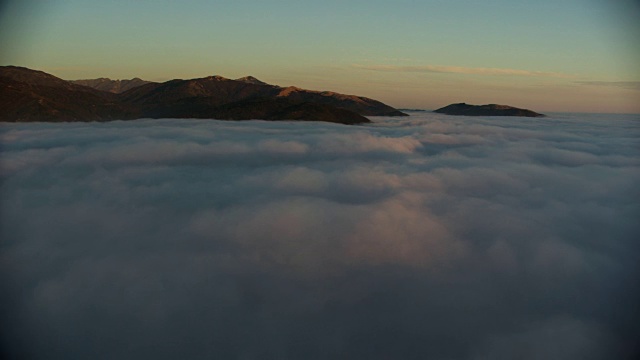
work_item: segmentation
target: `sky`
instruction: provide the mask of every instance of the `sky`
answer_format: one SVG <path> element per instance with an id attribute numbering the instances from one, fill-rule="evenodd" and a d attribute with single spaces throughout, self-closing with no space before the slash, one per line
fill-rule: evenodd
<path id="1" fill-rule="evenodd" d="M 640 112 L 640 52 L 638 48 L 640 7 L 636 0 L 562 0 L 519 1 L 497 0 L 478 1 L 408 0 L 390 1 L 372 0 L 328 1 L 286 0 L 263 1 L 251 0 L 218 1 L 186 0 L 99 1 L 95 0 L 5 0 L 0 2 L 1 64 L 25 66 L 45 71 L 65 79 L 108 77 L 120 79 L 138 77 L 155 81 L 216 75 L 234 78 L 250 75 L 273 84 L 343 92 L 371 97 L 401 108 L 436 108 L 453 102 L 500 103 L 531 108 L 538 111 Z"/>
<path id="2" fill-rule="evenodd" d="M 316 122 L 212 121 L 178 119 L 123 121 L 100 123 L 46 123 L 0 124 L 0 238 L 0 350 L 6 359 L 273 359 L 631 360 L 638 358 L 640 283 L 639 261 L 640 167 L 637 115 L 570 114 L 538 119 L 457 117 L 416 111 L 408 118 L 376 118 L 373 124 L 354 126 Z"/>

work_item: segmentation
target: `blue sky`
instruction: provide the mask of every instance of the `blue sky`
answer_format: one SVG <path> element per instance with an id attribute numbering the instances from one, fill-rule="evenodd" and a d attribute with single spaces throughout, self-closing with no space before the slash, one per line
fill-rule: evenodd
<path id="1" fill-rule="evenodd" d="M 151 80 L 200 77 L 216 74 L 232 78 L 250 74 L 271 83 L 345 92 L 374 97 L 398 107 L 432 108 L 459 101 L 508 103 L 548 111 L 639 112 L 640 56 L 636 47 L 639 31 L 636 25 L 638 7 L 635 0 L 491 1 L 359 1 L 258 1 L 142 0 L 136 1 L 24 0 L 7 2 L 3 9 L 0 42 L 4 50 L 0 62 L 44 70 L 66 79 L 105 77 L 116 78 L 140 77 Z"/>

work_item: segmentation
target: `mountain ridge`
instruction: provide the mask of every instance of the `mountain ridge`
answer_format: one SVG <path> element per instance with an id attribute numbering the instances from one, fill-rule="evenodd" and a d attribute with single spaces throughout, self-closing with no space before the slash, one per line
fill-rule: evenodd
<path id="1" fill-rule="evenodd" d="M 135 115 L 134 111 L 119 101 L 116 94 L 101 91 L 88 87 L 72 83 L 41 71 L 15 66 L 0 66 L 0 121 L 16 122 L 29 121 L 47 121 L 51 122 L 64 121 L 103 121 L 121 119 L 128 119 Z"/>
<path id="2" fill-rule="evenodd" d="M 93 88 L 97 90 L 105 91 L 115 93 L 121 93 L 128 90 L 151 82 L 136 77 L 131 79 L 117 80 L 113 80 L 108 78 L 86 79 L 73 80 L 69 80 L 69 82 L 79 85 L 86 86 Z"/>
<path id="3" fill-rule="evenodd" d="M 267 84 L 251 76 L 234 80 L 216 76 L 184 80 L 176 79 L 160 83 L 146 81 L 136 78 L 130 80 L 126 85 L 137 84 L 127 89 L 122 88 L 123 81 L 104 78 L 67 81 L 41 71 L 20 67 L 0 67 L 0 98 L 0 121 L 104 121 L 117 119 L 128 120 L 140 118 L 195 118 L 229 120 L 263 119 L 268 120 L 302 120 L 335 122 L 349 124 L 371 122 L 365 116 L 405 116 L 407 115 L 379 101 L 368 98 L 325 91 L 306 90 L 294 87 L 283 87 Z M 120 88 L 114 88 L 114 84 L 120 84 Z"/>

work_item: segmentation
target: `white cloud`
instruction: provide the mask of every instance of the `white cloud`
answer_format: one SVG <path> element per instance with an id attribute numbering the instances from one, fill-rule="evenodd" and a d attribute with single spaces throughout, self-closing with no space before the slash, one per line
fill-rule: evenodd
<path id="1" fill-rule="evenodd" d="M 377 118 L 371 126 L 344 126 L 335 124 L 249 121 L 150 120 L 84 124 L 3 124 L 0 128 L 0 196 L 0 273 L 3 277 L 2 340 L 17 357 L 40 358 L 141 358 L 423 358 L 484 359 L 524 354 L 522 358 L 631 358 L 638 321 L 632 312 L 639 298 L 637 258 L 640 165 L 637 143 L 637 119 L 631 116 L 566 115 L 541 119 L 450 117 L 429 112 L 407 118 Z"/>

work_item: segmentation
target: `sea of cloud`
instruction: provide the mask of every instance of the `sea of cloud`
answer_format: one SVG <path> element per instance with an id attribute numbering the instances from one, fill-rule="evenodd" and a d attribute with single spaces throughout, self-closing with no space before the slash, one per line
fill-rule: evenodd
<path id="1" fill-rule="evenodd" d="M 0 237 L 0 338 L 6 357 L 19 359 L 631 359 L 636 355 L 640 316 L 640 220 L 640 117 L 620 115 L 556 114 L 547 118 L 470 118 L 413 111 L 410 118 L 373 118 L 375 124 L 358 126 L 317 123 L 247 121 L 151 120 L 56 124 L 0 124 Z"/>

